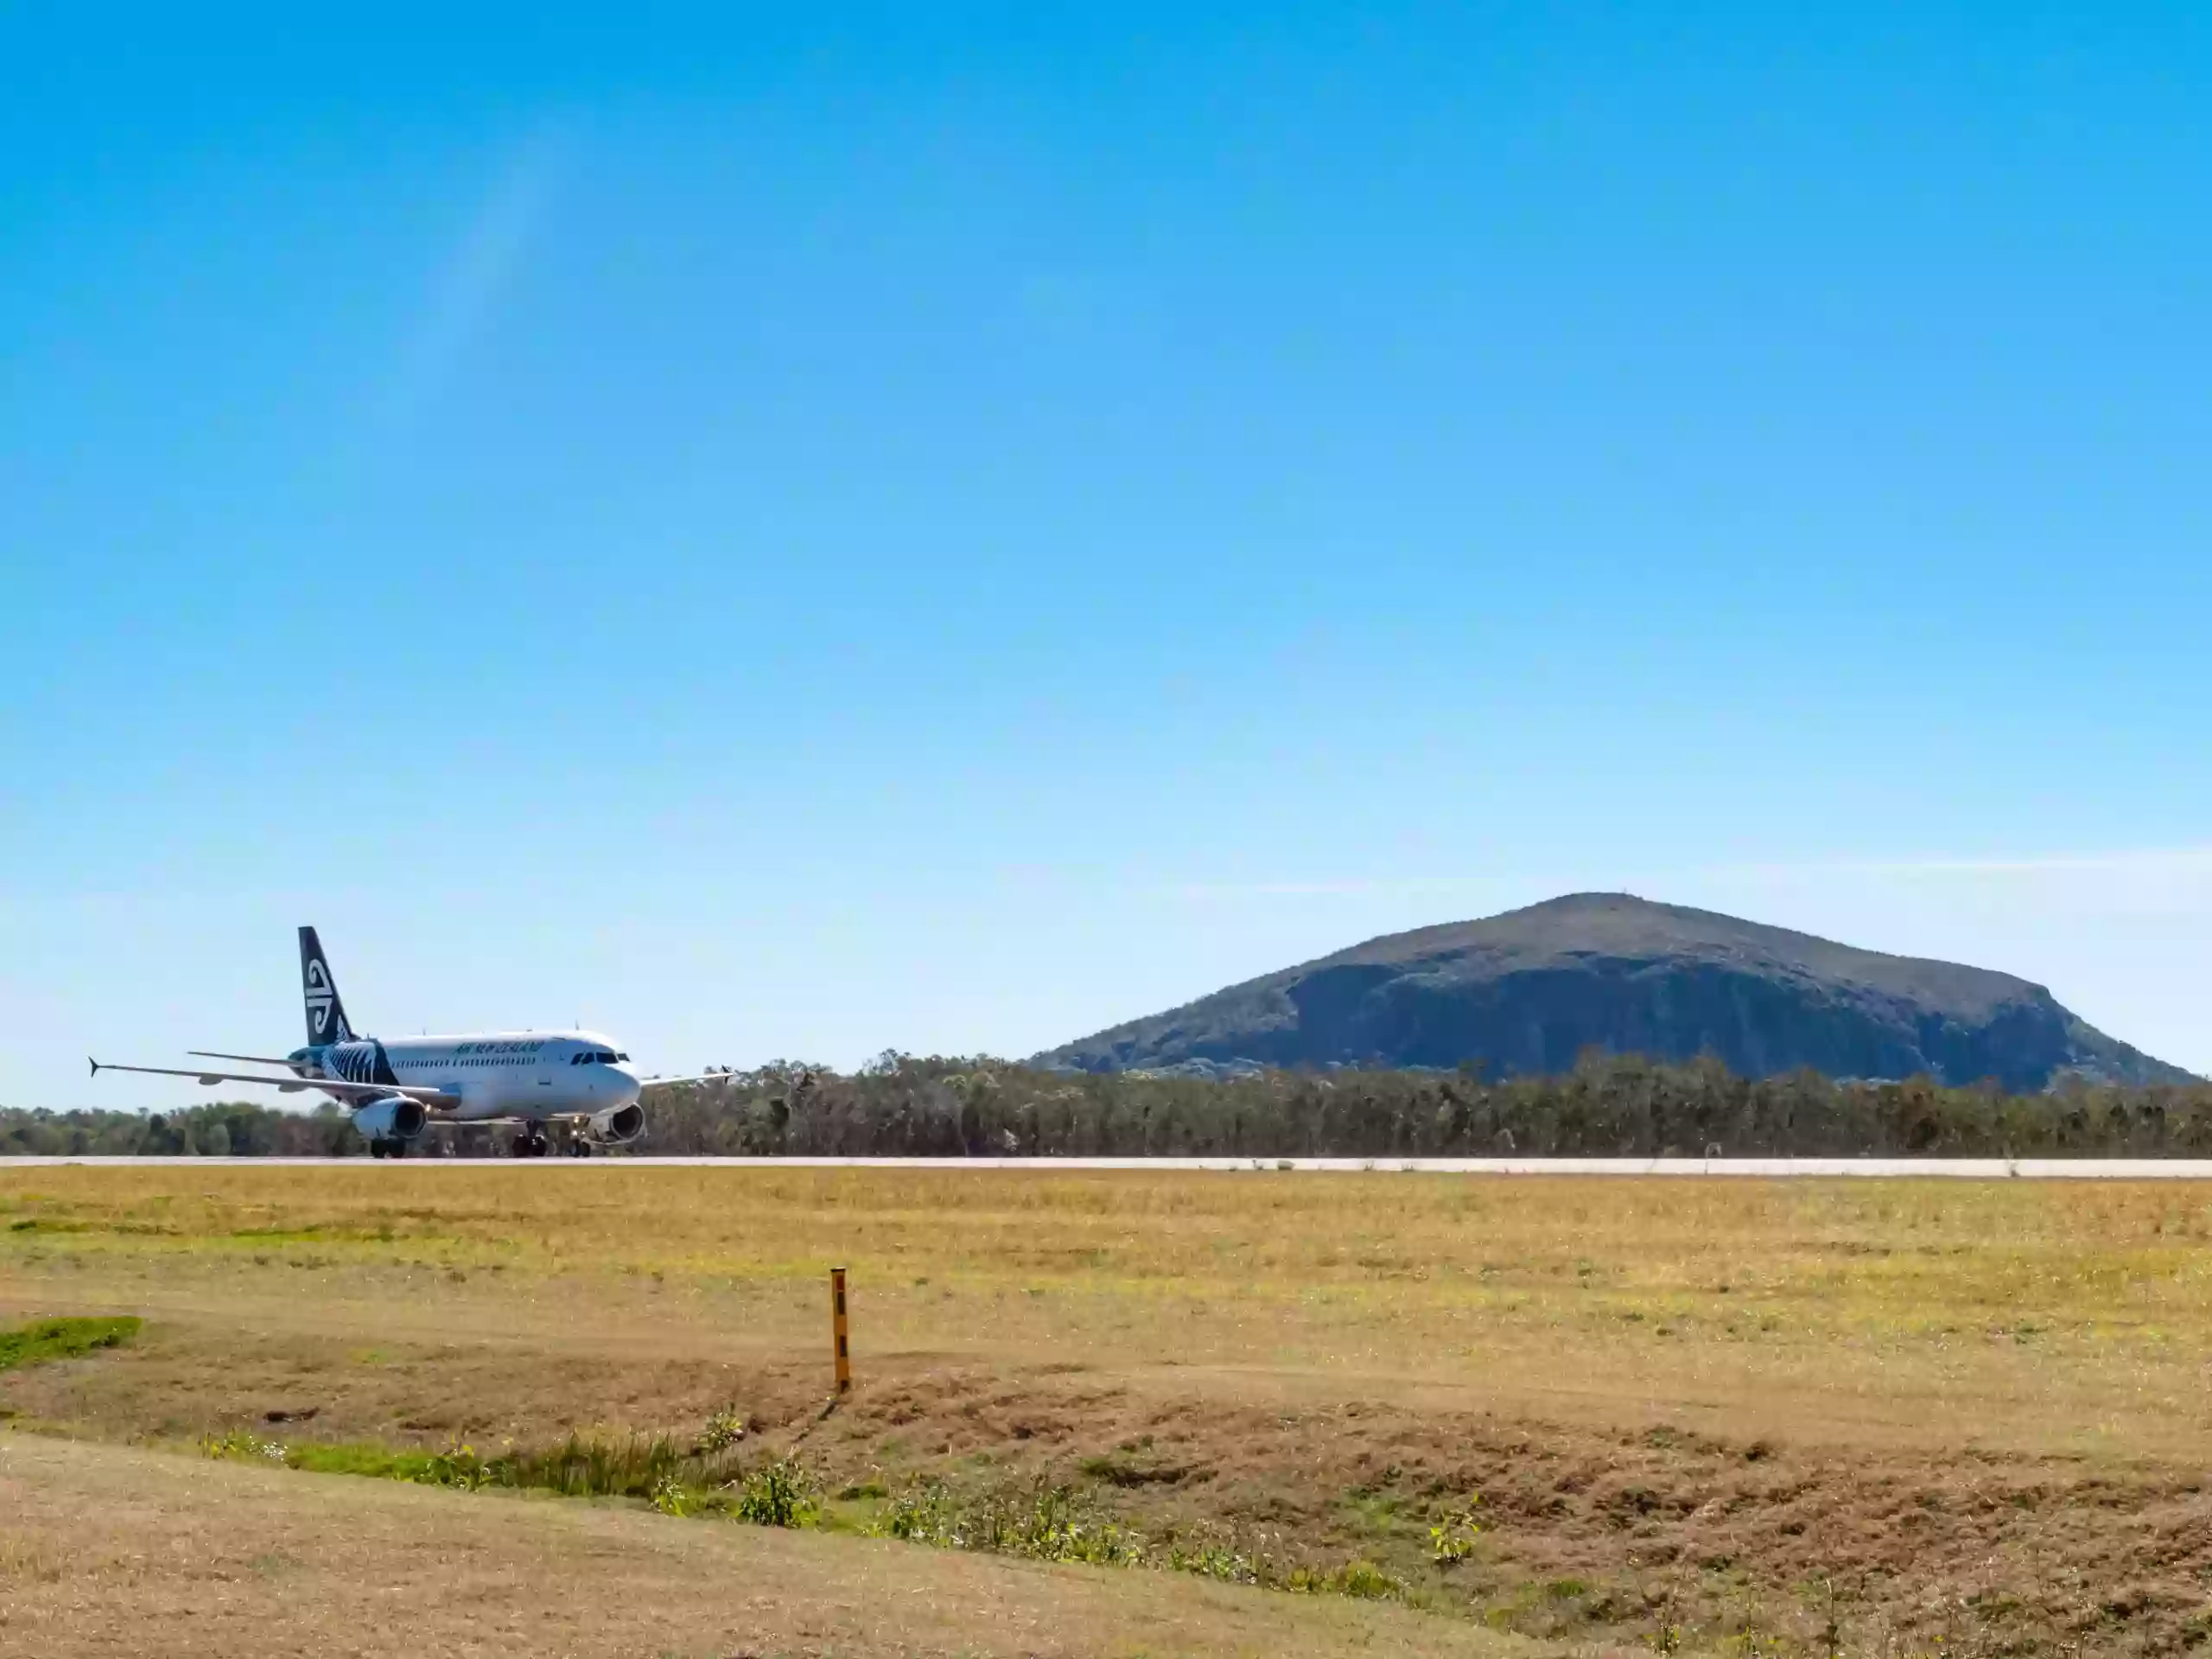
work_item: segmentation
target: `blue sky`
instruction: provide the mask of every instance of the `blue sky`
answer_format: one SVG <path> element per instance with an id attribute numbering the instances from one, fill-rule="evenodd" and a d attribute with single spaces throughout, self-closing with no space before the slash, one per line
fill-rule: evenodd
<path id="1" fill-rule="evenodd" d="M 291 927 L 318 921 L 359 1022 L 384 1031 L 590 1020 L 663 1067 L 918 1049 L 1024 1052 L 1375 933 L 1597 887 L 1628 889 L 2029 975 L 2115 1035 L 2212 1071 L 2212 745 L 2209 745 L 2212 365 L 2212 15 L 2197 7 L 2010 5 L 1258 7 L 380 8 L 303 25 L 297 10 L 11 8 L 0 41 L 0 1103 L 165 1104 L 163 1085 L 85 1081 L 81 1059 L 286 1041 L 298 1025 Z"/>

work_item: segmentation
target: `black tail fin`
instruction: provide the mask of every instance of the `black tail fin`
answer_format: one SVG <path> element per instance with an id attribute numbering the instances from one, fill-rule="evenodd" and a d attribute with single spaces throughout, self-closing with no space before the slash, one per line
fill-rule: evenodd
<path id="1" fill-rule="evenodd" d="M 315 927 L 302 925 L 298 931 L 308 1039 L 311 1046 L 352 1040 L 354 1037 Z"/>

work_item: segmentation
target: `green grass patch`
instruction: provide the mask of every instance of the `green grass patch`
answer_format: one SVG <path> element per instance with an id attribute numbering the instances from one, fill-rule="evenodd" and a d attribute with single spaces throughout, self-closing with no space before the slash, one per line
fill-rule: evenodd
<path id="1" fill-rule="evenodd" d="M 449 1457 L 368 1443 L 280 1442 L 241 1429 L 224 1435 L 206 1437 L 200 1445 L 208 1457 L 236 1461 L 263 1461 L 309 1472 L 351 1475 L 432 1484 L 461 1484 L 448 1478 Z"/>
<path id="2" fill-rule="evenodd" d="M 435 1454 L 360 1443 L 330 1444 L 304 1441 L 285 1447 L 283 1459 L 286 1466 L 312 1472 L 352 1475 L 427 1484 L 453 1484 L 440 1478 L 442 1464 L 448 1461 Z"/>
<path id="3" fill-rule="evenodd" d="M 665 1436 L 630 1436 L 618 1441 L 573 1434 L 550 1448 L 508 1451 L 487 1459 L 463 1443 L 435 1453 L 372 1443 L 283 1442 L 244 1429 L 204 1438 L 200 1449 L 211 1459 L 265 1463 L 305 1471 L 383 1478 L 472 1491 L 491 1488 L 546 1491 L 573 1497 L 630 1497 L 647 1500 L 667 1514 L 723 1515 L 763 1526 L 797 1527 L 813 1524 L 820 1512 L 812 1476 L 791 1459 L 747 1459 L 728 1447 L 704 1452 Z"/>
<path id="4" fill-rule="evenodd" d="M 73 1357 L 120 1345 L 137 1337 L 143 1322 L 137 1316 L 105 1318 L 54 1318 L 36 1320 L 0 1333 L 0 1371 Z"/>
<path id="5" fill-rule="evenodd" d="M 139 1223 L 124 1220 L 107 1221 L 48 1217 L 29 1217 L 10 1223 L 7 1231 L 16 1234 L 94 1235 L 105 1234 L 170 1237 L 179 1236 L 178 1229 L 157 1223 Z"/>

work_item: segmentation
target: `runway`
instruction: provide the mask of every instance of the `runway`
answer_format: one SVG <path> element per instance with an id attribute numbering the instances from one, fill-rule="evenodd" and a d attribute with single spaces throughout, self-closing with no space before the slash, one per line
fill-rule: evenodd
<path id="1" fill-rule="evenodd" d="M 2212 1160 L 1849 1158 L 1297 1158 L 739 1157 L 651 1157 L 509 1159 L 416 1157 L 389 1165 L 367 1159 L 246 1157 L 0 1156 L 0 1167 L 28 1169 L 64 1166 L 197 1167 L 401 1167 L 591 1171 L 616 1163 L 627 1167 L 756 1169 L 855 1168 L 1030 1173 L 1181 1172 L 1252 1175 L 1395 1173 L 1503 1177 L 1644 1177 L 1708 1179 L 1847 1179 L 2212 1180 Z"/>

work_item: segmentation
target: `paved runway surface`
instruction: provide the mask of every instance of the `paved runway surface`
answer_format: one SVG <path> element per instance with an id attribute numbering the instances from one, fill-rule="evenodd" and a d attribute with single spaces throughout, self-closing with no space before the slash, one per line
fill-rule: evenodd
<path id="1" fill-rule="evenodd" d="M 1923 1178 L 1980 1179 L 2212 1179 L 2212 1160 L 2044 1160 L 1885 1158 L 1635 1158 L 1348 1159 L 1118 1158 L 639 1157 L 615 1160 L 410 1158 L 405 1166 L 465 1168 L 496 1164 L 524 1168 L 588 1171 L 608 1160 L 643 1167 L 813 1168 L 889 1168 L 1033 1172 L 1181 1171 L 1236 1173 L 1395 1173 L 1507 1176 L 1566 1175 L 1788 1178 Z M 0 1168 L 56 1166 L 314 1166 L 340 1164 L 379 1166 L 368 1158 L 0 1157 Z"/>

